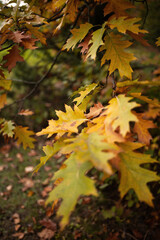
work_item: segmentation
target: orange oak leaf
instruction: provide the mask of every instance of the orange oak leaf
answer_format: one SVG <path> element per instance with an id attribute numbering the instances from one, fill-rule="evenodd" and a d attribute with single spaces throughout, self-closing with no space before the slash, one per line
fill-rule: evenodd
<path id="1" fill-rule="evenodd" d="M 105 6 L 104 11 L 104 16 L 105 16 L 111 13 L 112 12 L 114 12 L 116 16 L 116 17 L 125 16 L 128 14 L 124 11 L 127 9 L 135 7 L 130 3 L 124 0 L 107 0 L 108 4 Z"/>
<path id="2" fill-rule="evenodd" d="M 2 94 L 0 97 L 0 109 L 2 109 L 6 103 L 6 94 Z"/>
<path id="3" fill-rule="evenodd" d="M 154 119 L 158 116 L 160 115 L 160 108 L 153 106 L 155 105 L 149 104 L 149 106 L 148 111 L 147 111 L 143 113 L 143 118 L 146 119 Z"/>
<path id="4" fill-rule="evenodd" d="M 7 67 L 9 71 L 9 73 L 12 69 L 13 68 L 15 67 L 17 62 L 21 62 L 24 61 L 23 57 L 21 57 L 19 53 L 20 53 L 20 50 L 19 50 L 17 45 L 13 46 L 11 50 L 10 49 L 9 54 L 5 55 L 3 58 L 3 60 L 6 60 L 6 62 L 3 66 L 3 67 Z"/>
<path id="5" fill-rule="evenodd" d="M 104 108 L 102 104 L 99 102 L 98 103 L 94 105 L 95 106 L 90 108 L 90 111 L 87 115 L 86 113 L 87 118 L 91 118 L 96 117 L 101 113 Z"/>
<path id="6" fill-rule="evenodd" d="M 151 141 L 152 137 L 149 132 L 148 129 L 150 128 L 154 128 L 156 127 L 154 123 L 152 121 L 143 119 L 143 114 L 137 113 L 134 112 L 134 113 L 137 117 L 139 121 L 135 123 L 133 130 L 133 131 L 137 133 L 138 137 L 138 139 L 139 141 L 148 145 L 150 144 L 150 139 Z"/>

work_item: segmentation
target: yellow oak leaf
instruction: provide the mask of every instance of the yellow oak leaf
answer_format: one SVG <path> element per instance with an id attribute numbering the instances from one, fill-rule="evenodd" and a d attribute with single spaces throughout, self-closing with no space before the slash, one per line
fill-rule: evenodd
<path id="1" fill-rule="evenodd" d="M 34 172 L 34 173 L 38 172 L 39 169 L 53 156 L 64 146 L 64 142 L 62 141 L 58 141 L 54 143 L 53 146 L 48 145 L 44 146 L 43 145 L 43 150 L 46 156 L 41 157 L 40 159 L 40 163 L 35 167 Z"/>
<path id="2" fill-rule="evenodd" d="M 105 29 L 105 27 L 106 23 L 105 23 L 101 26 L 103 27 L 97 30 L 92 33 L 92 38 L 89 42 L 89 44 L 92 44 L 88 51 L 87 56 L 86 54 L 86 58 L 90 57 L 95 60 L 97 51 L 100 46 L 104 44 L 103 40 L 102 40 Z"/>
<path id="3" fill-rule="evenodd" d="M 141 29 L 140 28 L 140 24 L 136 23 L 138 22 L 142 19 L 138 18 L 127 18 L 123 16 L 124 17 L 115 18 L 110 21 L 109 21 L 108 25 L 109 25 L 111 29 L 117 28 L 118 31 L 122 33 L 126 33 L 127 30 L 132 32 L 136 34 L 141 33 L 147 33 L 148 31 Z"/>
<path id="4" fill-rule="evenodd" d="M 160 37 L 158 37 L 156 43 L 157 46 L 160 46 Z"/>
<path id="5" fill-rule="evenodd" d="M 154 123 L 152 121 L 143 119 L 143 114 L 134 113 L 137 117 L 139 121 L 135 123 L 133 130 L 133 131 L 137 133 L 138 137 L 138 139 L 139 141 L 148 145 L 150 144 L 150 141 L 152 138 L 148 130 L 150 128 L 154 128 L 156 127 Z"/>
<path id="6" fill-rule="evenodd" d="M 0 76 L 0 87 L 6 90 L 10 90 L 12 81 L 10 80 L 8 80 Z"/>
<path id="7" fill-rule="evenodd" d="M 138 153 L 132 151 L 128 145 L 127 147 L 125 147 L 124 151 L 119 154 L 121 160 L 120 161 L 120 170 L 121 174 L 119 190 L 122 198 L 129 190 L 130 189 L 134 189 L 135 192 L 140 201 L 145 201 L 148 205 L 153 206 L 153 205 L 152 201 L 153 197 L 147 185 L 148 182 L 156 181 L 160 181 L 160 177 L 155 174 L 157 173 L 154 172 L 141 167 L 140 165 L 146 163 L 152 163 L 157 162 L 157 161 L 151 158 L 150 155 Z M 125 144 L 120 144 L 121 147 L 125 146 Z M 134 143 L 131 144 L 134 145 Z"/>
<path id="8" fill-rule="evenodd" d="M 53 134 L 57 134 L 56 138 L 58 139 L 66 133 L 77 133 L 78 131 L 78 126 L 80 126 L 83 122 L 87 121 L 84 114 L 82 110 L 81 110 L 75 105 L 73 110 L 70 106 L 66 105 L 65 106 L 66 112 L 58 111 L 56 111 L 56 114 L 59 119 L 57 120 L 49 120 L 49 126 L 41 131 L 37 133 L 38 136 L 48 134 L 48 137 L 52 136 Z"/>
<path id="9" fill-rule="evenodd" d="M 76 97 L 73 101 L 74 103 L 75 101 L 77 106 L 81 104 L 84 98 L 92 91 L 96 88 L 98 84 L 94 83 L 89 85 L 84 87 L 86 88 L 85 89 L 81 91 L 78 91 L 78 94 L 81 96 Z"/>
<path id="10" fill-rule="evenodd" d="M 106 60 L 111 60 L 108 71 L 109 69 L 110 74 L 116 70 L 117 69 L 118 69 L 121 77 L 125 76 L 131 79 L 132 78 L 131 74 L 133 71 L 129 63 L 130 63 L 130 61 L 137 59 L 132 55 L 134 54 L 123 51 L 132 44 L 131 42 L 124 40 L 122 40 L 122 36 L 120 35 L 115 35 L 112 31 L 111 33 L 105 36 L 105 41 L 104 45 L 100 48 L 100 51 L 106 50 L 101 60 L 101 65 L 105 64 Z"/>
<path id="11" fill-rule="evenodd" d="M 68 223 L 71 212 L 73 211 L 76 205 L 78 198 L 82 195 L 92 195 L 97 196 L 98 194 L 94 184 L 94 181 L 87 176 L 86 177 L 86 173 L 94 166 L 89 162 L 77 163 L 75 154 L 71 154 L 71 155 L 64 163 L 66 167 L 59 170 L 54 174 L 54 178 L 52 178 L 56 181 L 58 179 L 63 179 L 50 193 L 46 203 L 48 203 L 62 199 L 62 201 L 57 213 L 58 216 L 62 216 L 61 223 L 60 221 L 61 230 L 63 230 L 67 223 Z"/>
<path id="12" fill-rule="evenodd" d="M 28 127 L 16 126 L 14 131 L 15 133 L 15 139 L 17 139 L 18 144 L 22 143 L 23 144 L 23 148 L 26 149 L 26 147 L 32 148 L 34 147 L 34 143 L 32 143 L 36 140 L 32 137 L 30 136 L 35 134 L 33 133 L 35 132 L 28 130 Z"/>
<path id="13" fill-rule="evenodd" d="M 114 144 L 108 143 L 104 140 L 106 136 L 101 136 L 101 135 L 95 132 L 90 134 L 84 133 L 82 133 L 75 138 L 71 139 L 70 139 L 65 143 L 70 142 L 69 144 L 61 148 L 61 153 L 65 154 L 69 154 L 73 151 L 75 153 L 76 161 L 81 162 L 85 162 L 89 161 L 92 162 L 93 166 L 99 170 L 104 172 L 110 175 L 113 173 L 112 168 L 109 162 L 110 159 L 114 158 L 117 154 L 119 150 L 118 146 Z"/>
<path id="14" fill-rule="evenodd" d="M 125 97 L 125 95 L 121 94 L 119 96 L 114 98 L 109 101 L 109 106 L 107 106 L 107 110 L 101 115 L 107 115 L 105 122 L 105 124 L 111 124 L 114 131 L 115 130 L 119 127 L 120 129 L 120 132 L 124 138 L 129 130 L 130 132 L 129 123 L 129 122 L 133 121 L 137 123 L 138 119 L 135 114 L 132 113 L 131 110 L 132 109 L 139 106 L 140 105 L 134 102 L 128 102 L 133 99 L 130 97 Z"/>
<path id="15" fill-rule="evenodd" d="M 67 41 L 65 45 L 64 45 L 62 50 L 67 49 L 67 52 L 70 48 L 71 49 L 73 50 L 78 42 L 81 42 L 87 34 L 89 30 L 93 27 L 93 25 L 89 23 L 84 23 L 86 24 L 81 24 L 79 29 L 72 29 L 71 31 L 72 35 Z"/>
<path id="16" fill-rule="evenodd" d="M 1 132 L 4 137 L 5 135 L 12 138 L 14 134 L 14 128 L 15 130 L 14 122 L 10 120 L 8 121 L 7 121 L 3 119 L 1 119 L 0 123 L 1 121 L 2 125 L 0 130 L 0 134 Z"/>

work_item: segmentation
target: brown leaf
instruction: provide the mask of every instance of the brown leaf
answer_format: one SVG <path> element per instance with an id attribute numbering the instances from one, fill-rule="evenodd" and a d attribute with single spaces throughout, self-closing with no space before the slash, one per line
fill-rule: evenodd
<path id="1" fill-rule="evenodd" d="M 23 162 L 24 158 L 23 160 L 23 157 L 21 153 L 17 153 L 16 156 L 19 160 L 19 162 Z"/>
<path id="2" fill-rule="evenodd" d="M 34 167 L 32 166 L 28 166 L 26 167 L 25 168 L 25 173 L 29 173 L 33 172 Z"/>
<path id="3" fill-rule="evenodd" d="M 0 165 L 0 172 L 4 170 L 6 166 L 4 165 Z"/>
<path id="4" fill-rule="evenodd" d="M 137 117 L 139 121 L 135 123 L 133 131 L 137 133 L 138 137 L 138 139 L 139 141 L 148 145 L 150 144 L 150 141 L 152 138 L 148 130 L 150 128 L 154 128 L 156 127 L 152 121 L 143 119 L 142 114 L 135 113 L 135 114 Z"/>
<path id="5" fill-rule="evenodd" d="M 11 191 L 13 187 L 12 185 L 8 185 L 6 188 L 7 191 Z"/>
<path id="6" fill-rule="evenodd" d="M 21 225 L 20 224 L 16 224 L 18 225 L 15 225 L 15 231 L 18 231 L 20 229 Z"/>
<path id="7" fill-rule="evenodd" d="M 24 186 L 22 189 L 23 192 L 30 188 L 32 188 L 34 185 L 34 183 L 31 179 L 27 178 L 23 178 L 20 180 L 20 184 L 21 182 Z"/>
<path id="8" fill-rule="evenodd" d="M 48 229 L 53 230 L 51 231 L 56 231 L 57 227 L 57 224 L 49 219 L 44 218 L 44 219 L 39 221 L 41 225 L 42 225 Z"/>
<path id="9" fill-rule="evenodd" d="M 19 31 L 14 31 L 16 32 L 12 32 L 8 35 L 8 39 L 10 39 L 14 41 L 16 43 L 21 43 L 23 38 L 24 38 L 24 37 L 23 33 Z"/>
<path id="10" fill-rule="evenodd" d="M 126 16 L 127 14 L 125 10 L 130 8 L 134 8 L 134 7 L 130 2 L 123 0 L 108 0 L 107 2 L 109 3 L 105 6 L 104 11 L 104 16 L 105 16 L 113 12 L 114 12 L 117 18 L 121 16 Z"/>
<path id="11" fill-rule="evenodd" d="M 38 205 L 41 206 L 45 206 L 45 200 L 43 199 L 38 199 L 37 202 Z"/>
<path id="12" fill-rule="evenodd" d="M 3 60 L 6 60 L 6 63 L 2 66 L 6 68 L 7 67 L 9 71 L 9 73 L 12 69 L 13 68 L 15 67 L 17 62 L 21 62 L 24 61 L 23 57 L 21 57 L 19 53 L 20 53 L 20 51 L 17 46 L 16 44 L 15 46 L 13 46 L 11 50 L 10 49 L 9 54 L 5 55 L 3 58 Z"/>
<path id="13" fill-rule="evenodd" d="M 81 51 L 82 55 L 86 55 L 88 51 L 89 47 L 89 43 L 92 37 L 92 32 L 88 34 L 84 39 L 84 41 L 79 44 L 78 47 L 82 47 Z M 86 57 L 84 57 L 84 62 L 86 59 Z"/>
<path id="14" fill-rule="evenodd" d="M 32 157 L 37 155 L 37 152 L 35 150 L 31 150 L 28 154 L 28 156 Z"/>
<path id="15" fill-rule="evenodd" d="M 20 232 L 18 233 L 12 234 L 13 237 L 18 237 L 18 239 L 23 239 L 23 238 L 25 234 L 25 233 Z"/>
<path id="16" fill-rule="evenodd" d="M 53 239 L 51 238 L 55 235 L 55 231 L 53 231 L 49 229 L 46 228 L 44 229 L 40 232 L 39 231 L 38 236 L 42 239 L 40 240 L 44 240 L 49 239 L 47 240 Z"/>
<path id="17" fill-rule="evenodd" d="M 22 39 L 22 41 L 21 45 L 26 49 L 36 49 L 37 47 L 36 45 L 35 47 L 35 42 L 40 40 L 36 39 L 29 37 L 31 38 L 28 38 Z"/>
<path id="18" fill-rule="evenodd" d="M 33 115 L 34 113 L 34 112 L 28 109 L 23 109 L 17 114 L 20 115 L 25 115 L 23 116 Z"/>

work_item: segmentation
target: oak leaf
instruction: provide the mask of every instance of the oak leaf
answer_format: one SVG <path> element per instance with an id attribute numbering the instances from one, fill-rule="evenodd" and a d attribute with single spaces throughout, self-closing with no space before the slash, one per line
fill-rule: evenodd
<path id="1" fill-rule="evenodd" d="M 50 137 L 54 134 L 57 134 L 57 139 L 64 135 L 66 133 L 77 133 L 78 131 L 78 126 L 80 126 L 83 122 L 87 121 L 84 114 L 82 110 L 81 110 L 75 105 L 73 110 L 70 106 L 66 105 L 65 106 L 66 112 L 58 111 L 56 111 L 56 114 L 59 119 L 57 120 L 49 120 L 49 126 L 41 131 L 37 133 L 38 136 L 48 134 L 48 137 Z"/>
<path id="2" fill-rule="evenodd" d="M 53 144 L 53 146 L 48 145 L 44 146 L 43 145 L 43 150 L 46 156 L 41 157 L 40 159 L 40 163 L 35 167 L 34 172 L 34 173 L 38 172 L 39 169 L 44 165 L 45 165 L 48 160 L 53 156 L 64 146 L 64 142 L 62 141 L 57 141 L 57 142 Z"/>
<path id="3" fill-rule="evenodd" d="M 0 131 L 0 134 L 1 132 L 3 136 L 7 135 L 7 136 L 12 138 L 14 134 L 14 131 L 15 127 L 13 121 L 10 120 L 8 121 L 5 120 L 2 125 L 2 127 Z"/>
<path id="4" fill-rule="evenodd" d="M 26 147 L 32 148 L 34 147 L 34 143 L 32 143 L 36 140 L 32 137 L 30 136 L 35 134 L 33 133 L 35 132 L 28 130 L 28 127 L 16 126 L 14 131 L 15 133 L 15 139 L 17 139 L 18 144 L 22 143 L 23 144 L 23 148 L 26 149 Z"/>
<path id="5" fill-rule="evenodd" d="M 99 102 L 96 104 L 94 104 L 94 106 L 90 108 L 90 110 L 88 114 L 86 114 L 87 118 L 90 118 L 97 117 L 104 109 L 103 105 Z"/>
<path id="6" fill-rule="evenodd" d="M 121 77 L 125 76 L 131 79 L 131 74 L 133 71 L 129 63 L 131 61 L 136 59 L 133 55 L 132 53 L 129 53 L 125 51 L 125 48 L 128 48 L 132 43 L 128 41 L 124 40 L 122 40 L 122 36 L 120 35 L 115 35 L 112 31 L 111 33 L 105 36 L 105 41 L 104 45 L 100 48 L 100 51 L 106 50 L 101 60 L 101 65 L 105 64 L 106 60 L 111 60 L 108 71 L 109 69 L 110 74 L 116 70 L 117 69 L 118 69 Z"/>
<path id="7" fill-rule="evenodd" d="M 86 56 L 86 58 L 89 58 L 90 57 L 95 60 L 97 51 L 100 46 L 104 44 L 103 40 L 102 40 L 104 32 L 105 32 L 105 27 L 106 23 L 105 23 L 101 26 L 103 27 L 97 30 L 92 33 L 92 38 L 89 43 L 89 44 L 93 44 L 90 47 Z"/>
<path id="8" fill-rule="evenodd" d="M 2 79 L 0 76 L 0 87 L 6 90 L 10 90 L 12 81 L 10 80 L 8 80 L 2 77 Z"/>
<path id="9" fill-rule="evenodd" d="M 78 93 L 80 96 L 75 98 L 73 101 L 74 103 L 75 101 L 77 106 L 81 104 L 83 100 L 87 95 L 91 93 L 91 91 L 92 91 L 96 88 L 98 84 L 94 83 L 89 85 L 84 87 L 86 88 L 85 89 L 81 91 L 78 91 Z"/>
<path id="10" fill-rule="evenodd" d="M 118 31 L 125 34 L 127 30 L 132 32 L 136 34 L 141 33 L 147 33 L 147 31 L 142 29 L 140 29 L 140 24 L 136 23 L 138 22 L 142 19 L 138 18 L 134 18 L 118 17 L 120 18 L 115 18 L 110 21 L 109 21 L 108 25 L 109 25 L 111 29 L 117 28 Z"/>
<path id="11" fill-rule="evenodd" d="M 84 23 L 86 24 L 81 24 L 79 29 L 75 29 L 71 30 L 72 36 L 68 39 L 66 43 L 63 47 L 63 51 L 65 49 L 67 49 L 67 52 L 70 48 L 71 49 L 73 50 L 78 42 L 82 41 L 85 36 L 86 36 L 88 32 L 93 26 L 93 25 L 89 23 Z"/>
<path id="12" fill-rule="evenodd" d="M 36 49 L 37 47 L 36 45 L 35 47 L 35 42 L 40 40 L 34 38 L 30 38 L 32 37 L 28 35 L 28 37 L 22 39 L 21 45 L 26 49 Z"/>
<path id="13" fill-rule="evenodd" d="M 65 227 L 69 220 L 69 217 L 71 213 L 74 209 L 77 201 L 80 196 L 83 195 L 92 195 L 97 196 L 97 192 L 94 185 L 94 181 L 89 178 L 90 177 L 85 176 L 88 171 L 92 168 L 92 164 L 89 162 L 85 162 L 81 164 L 77 163 L 76 159 L 75 158 L 75 154 L 73 154 L 63 163 L 67 166 L 66 167 L 61 169 L 54 174 L 54 180 L 61 178 L 63 178 L 63 181 L 51 191 L 48 198 L 46 202 L 47 203 L 54 201 L 58 199 L 62 199 L 62 201 L 57 213 L 58 216 L 62 216 L 62 219 L 60 223 L 61 229 Z"/>
<path id="14" fill-rule="evenodd" d="M 115 13 L 116 17 L 125 16 L 127 15 L 126 11 L 124 11 L 130 8 L 134 8 L 134 7 L 130 2 L 123 0 L 107 0 L 108 4 L 105 6 L 104 11 L 104 16 L 105 16 L 113 12 Z"/>
<path id="15" fill-rule="evenodd" d="M 11 69 L 15 67 L 17 62 L 21 62 L 24 61 L 23 57 L 20 56 L 20 51 L 17 46 L 16 44 L 15 46 L 14 46 L 9 50 L 9 54 L 5 55 L 3 58 L 3 60 L 6 60 L 6 62 L 3 66 L 8 68 L 9 71 L 13 70 Z"/>
<path id="16" fill-rule="evenodd" d="M 150 139 L 151 141 L 152 137 L 149 132 L 148 129 L 150 128 L 154 128 L 156 127 L 154 123 L 151 121 L 143 119 L 143 114 L 141 114 L 135 113 L 135 114 L 137 117 L 139 121 L 135 123 L 133 130 L 133 131 L 137 133 L 138 137 L 138 140 L 141 142 L 147 144 L 145 145 L 149 145 L 150 143 Z"/>
<path id="17" fill-rule="evenodd" d="M 84 133 L 79 134 L 76 138 L 70 139 L 65 143 L 70 142 L 69 144 L 61 148 L 61 153 L 65 154 L 69 154 L 74 151 L 75 155 L 76 161 L 82 163 L 80 162 L 85 162 L 89 161 L 92 162 L 93 166 L 97 168 L 98 170 L 103 171 L 108 174 L 110 175 L 113 173 L 112 168 L 109 162 L 109 160 L 116 156 L 119 149 L 115 144 L 112 144 L 105 142 L 105 136 L 102 136 L 95 132 L 94 132 L 90 134 Z"/>
<path id="18" fill-rule="evenodd" d="M 16 32 L 11 32 L 8 37 L 10 39 L 14 42 L 17 43 L 21 43 L 23 38 L 24 38 L 24 37 L 23 33 L 19 31 L 14 31 Z"/>
<path id="19" fill-rule="evenodd" d="M 154 172 L 141 167 L 140 165 L 146 163 L 153 163 L 157 162 L 157 161 L 151 158 L 150 155 L 133 152 L 133 150 L 128 146 L 127 148 L 126 146 L 124 152 L 120 153 L 120 160 L 121 158 L 120 164 L 120 168 L 121 176 L 119 190 L 122 198 L 127 193 L 129 189 L 134 189 L 135 192 L 140 201 L 145 201 L 148 205 L 153 206 L 153 205 L 152 201 L 153 197 L 147 185 L 148 182 L 156 181 L 160 180 L 160 177 L 155 174 L 157 173 Z M 125 146 L 125 144 L 120 144 L 121 147 Z"/>
<path id="20" fill-rule="evenodd" d="M 160 46 L 160 37 L 158 37 L 156 43 L 157 46 Z"/>
<path id="21" fill-rule="evenodd" d="M 29 33 L 33 34 L 37 39 L 39 39 L 42 44 L 46 44 L 46 39 L 43 33 L 39 31 L 39 28 L 31 26 L 33 25 L 31 24 L 25 23 L 27 24 L 25 24 L 29 31 Z"/>
<path id="22" fill-rule="evenodd" d="M 116 130 L 118 126 L 120 129 L 120 133 L 121 133 L 124 138 L 128 132 L 130 131 L 129 124 L 129 122 L 133 121 L 137 123 L 138 119 L 135 114 L 132 113 L 131 110 L 132 109 L 139 106 L 140 105 L 134 102 L 128 102 L 133 99 L 130 97 L 125 97 L 125 95 L 121 94 L 120 95 L 114 98 L 109 101 L 109 106 L 107 106 L 107 110 L 101 115 L 107 115 L 106 120 L 106 124 L 111 124 L 114 131 L 115 130 Z"/>
<path id="23" fill-rule="evenodd" d="M 6 94 L 2 94 L 0 97 L 0 109 L 2 109 L 6 103 L 7 98 L 6 100 Z"/>

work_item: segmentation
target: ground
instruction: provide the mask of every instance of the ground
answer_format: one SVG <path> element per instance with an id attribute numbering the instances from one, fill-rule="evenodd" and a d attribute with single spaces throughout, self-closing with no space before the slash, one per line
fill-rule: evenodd
<path id="1" fill-rule="evenodd" d="M 129 192 L 125 199 L 121 200 L 118 191 L 118 175 L 115 175 L 105 182 L 98 180 L 99 198 L 86 197 L 79 199 L 76 209 L 71 217 L 70 223 L 62 233 L 59 229 L 58 220 L 55 213 L 58 207 L 52 209 L 51 206 L 45 206 L 44 202 L 53 186 L 51 179 L 55 170 L 60 166 L 62 159 L 58 156 L 49 161 L 36 175 L 32 175 L 33 167 L 37 165 L 42 154 L 42 144 L 38 145 L 35 150 L 24 150 L 13 143 L 4 145 L 1 149 L 0 162 L 0 215 L 0 239 L 5 240 L 22 239 L 26 240 L 47 239 L 69 240 L 75 239 L 114 240 L 124 239 L 129 240 L 135 240 L 139 239 L 148 240 L 156 240 L 160 239 L 160 225 L 159 221 L 160 213 L 160 208 L 159 204 L 160 198 L 160 184 L 156 183 L 152 183 L 150 187 L 155 198 L 154 203 L 155 208 L 151 208 L 144 203 L 139 203 L 133 191 Z M 100 177 L 97 172 L 97 179 Z"/>

